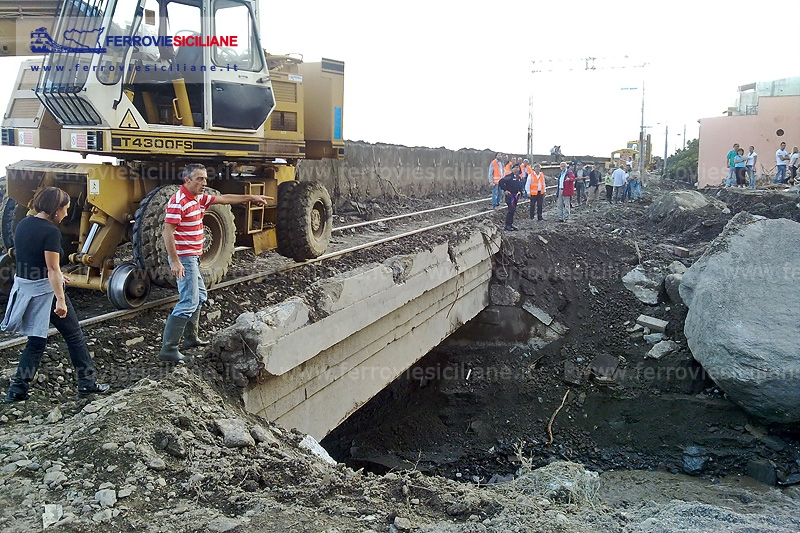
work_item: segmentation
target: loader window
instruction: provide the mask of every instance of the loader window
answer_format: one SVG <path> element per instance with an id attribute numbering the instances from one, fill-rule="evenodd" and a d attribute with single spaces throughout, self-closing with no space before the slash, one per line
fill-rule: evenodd
<path id="1" fill-rule="evenodd" d="M 106 33 L 107 38 L 105 43 L 106 53 L 101 57 L 97 67 L 97 78 L 102 84 L 115 85 L 122 77 L 126 70 L 125 59 L 130 45 L 121 44 L 114 37 L 120 36 L 122 37 L 129 36 L 136 31 L 142 15 L 136 11 L 140 0 L 118 0 L 111 20 L 111 24 Z"/>
<path id="2" fill-rule="evenodd" d="M 212 58 L 215 64 L 222 67 L 231 68 L 235 65 L 237 70 L 254 71 L 261 71 L 263 64 L 254 20 L 248 5 L 235 0 L 219 0 L 215 2 L 214 19 L 214 36 L 228 38 L 235 38 L 236 42 L 230 46 L 217 46 L 212 49 Z"/>

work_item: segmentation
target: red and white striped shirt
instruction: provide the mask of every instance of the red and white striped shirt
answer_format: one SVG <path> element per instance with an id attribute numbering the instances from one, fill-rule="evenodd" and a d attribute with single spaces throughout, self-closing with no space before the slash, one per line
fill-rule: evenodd
<path id="1" fill-rule="evenodd" d="M 166 210 L 165 223 L 177 226 L 174 233 L 176 249 L 178 256 L 202 256 L 203 240 L 203 219 L 205 210 L 214 203 L 215 196 L 202 193 L 197 197 L 193 197 L 189 191 L 182 185 L 178 191 L 170 198 Z"/>

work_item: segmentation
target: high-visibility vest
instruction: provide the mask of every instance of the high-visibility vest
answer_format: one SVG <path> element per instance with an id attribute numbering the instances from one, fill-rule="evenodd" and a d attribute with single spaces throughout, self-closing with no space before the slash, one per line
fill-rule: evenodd
<path id="1" fill-rule="evenodd" d="M 504 174 L 496 158 L 490 163 L 490 167 L 492 170 L 492 178 L 494 184 L 498 184 L 502 178 Z"/>
<path id="2" fill-rule="evenodd" d="M 546 188 L 545 181 L 545 177 L 543 172 L 538 173 L 532 172 L 529 176 L 529 195 L 533 196 L 540 194 L 545 194 Z"/>
<path id="3" fill-rule="evenodd" d="M 508 173 L 511 171 L 512 163 L 513 162 L 509 160 L 506 164 L 505 167 L 505 172 Z"/>
<path id="4" fill-rule="evenodd" d="M 530 176 L 532 173 L 532 168 L 530 165 L 522 163 L 521 168 L 521 173 L 520 175 L 524 177 Z"/>

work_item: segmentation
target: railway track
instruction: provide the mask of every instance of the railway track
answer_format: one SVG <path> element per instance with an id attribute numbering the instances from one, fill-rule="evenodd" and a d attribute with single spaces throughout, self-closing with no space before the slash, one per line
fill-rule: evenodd
<path id="1" fill-rule="evenodd" d="M 407 229 L 391 235 L 374 239 L 368 234 L 366 242 L 344 247 L 333 250 L 315 259 L 299 263 L 295 262 L 287 263 L 248 274 L 233 277 L 216 284 L 208 289 L 209 293 L 241 284 L 258 282 L 274 275 L 344 256 L 344 255 L 440 228 L 496 213 L 498 210 L 478 208 L 474 213 L 463 214 L 430 224 L 426 222 L 420 227 Z M 441 213 L 448 210 L 461 209 L 471 210 L 479 204 L 486 204 L 491 198 L 483 198 L 463 202 L 341 226 L 333 227 L 332 233 L 361 230 L 377 225 L 422 216 Z M 167 296 L 159 297 L 133 309 L 117 310 L 85 318 L 78 321 L 83 329 L 113 320 L 130 318 L 146 311 L 172 305 L 178 300 L 177 294 L 171 293 Z M 20 336 L 14 336 L 0 341 L 0 350 L 23 345 L 27 338 Z M 48 337 L 57 333 L 56 328 L 49 328 Z M 248 247 L 237 248 L 237 251 L 249 250 Z M 555 196 L 549 193 L 547 197 Z M 506 209 L 503 204 L 500 209 Z M 526 199 L 521 203 L 527 203 Z"/>

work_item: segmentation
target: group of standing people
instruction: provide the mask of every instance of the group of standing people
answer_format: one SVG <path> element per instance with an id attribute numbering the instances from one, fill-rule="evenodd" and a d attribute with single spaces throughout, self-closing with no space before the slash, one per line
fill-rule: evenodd
<path id="1" fill-rule="evenodd" d="M 747 153 L 735 142 L 726 157 L 728 173 L 725 183 L 725 187 L 746 187 L 755 188 L 757 177 L 756 167 L 758 155 L 755 151 L 754 146 L 750 146 Z M 773 184 L 785 184 L 790 180 L 796 181 L 797 172 L 800 167 L 800 150 L 796 145 L 792 149 L 791 155 L 786 149 L 786 142 L 781 142 L 775 154 L 776 162 L 776 173 Z"/>
<path id="2" fill-rule="evenodd" d="M 755 151 L 754 145 L 749 147 L 749 151 L 746 155 L 744 150 L 738 143 L 734 143 L 732 148 L 727 155 L 728 175 L 725 184 L 726 188 L 735 186 L 742 187 L 747 187 L 749 182 L 749 188 L 756 188 L 756 166 L 758 154 Z"/>
<path id="3" fill-rule="evenodd" d="M 516 231 L 513 221 L 519 199 L 523 196 L 529 196 L 531 200 L 530 205 L 530 219 L 536 218 L 543 221 L 542 212 L 546 188 L 545 183 L 545 177 L 540 164 L 530 165 L 529 159 L 518 157 L 507 157 L 503 154 L 497 153 L 495 159 L 490 163 L 488 176 L 489 182 L 492 187 L 492 208 L 496 210 L 502 198 L 506 203 L 508 208 L 504 229 L 508 231 Z"/>
<path id="4" fill-rule="evenodd" d="M 564 222 L 569 218 L 574 198 L 579 207 L 582 202 L 591 207 L 599 201 L 601 182 L 605 183 L 608 203 L 612 203 L 612 192 L 617 191 L 614 197 L 618 202 L 623 201 L 628 197 L 641 199 L 641 181 L 637 172 L 631 172 L 630 167 L 617 169 L 612 176 L 610 168 L 604 180 L 601 170 L 590 164 L 586 165 L 580 162 L 561 162 L 556 193 L 557 215 L 559 221 Z M 546 189 L 544 174 L 539 164 L 530 165 L 529 159 L 508 157 L 498 152 L 488 168 L 488 179 L 492 189 L 492 208 L 496 209 L 504 200 L 508 207 L 504 229 L 508 231 L 518 230 L 513 224 L 518 201 L 521 197 L 530 196 L 530 219 L 543 220 L 542 212 Z"/>
<path id="5" fill-rule="evenodd" d="M 788 180 L 793 180 L 794 185 L 798 183 L 796 179 L 798 168 L 800 165 L 800 149 L 796 146 L 793 147 L 791 155 L 786 151 L 786 143 L 782 142 L 779 148 L 776 152 L 776 160 L 777 170 L 774 184 L 783 183 L 787 183 L 787 169 L 788 171 Z"/>

